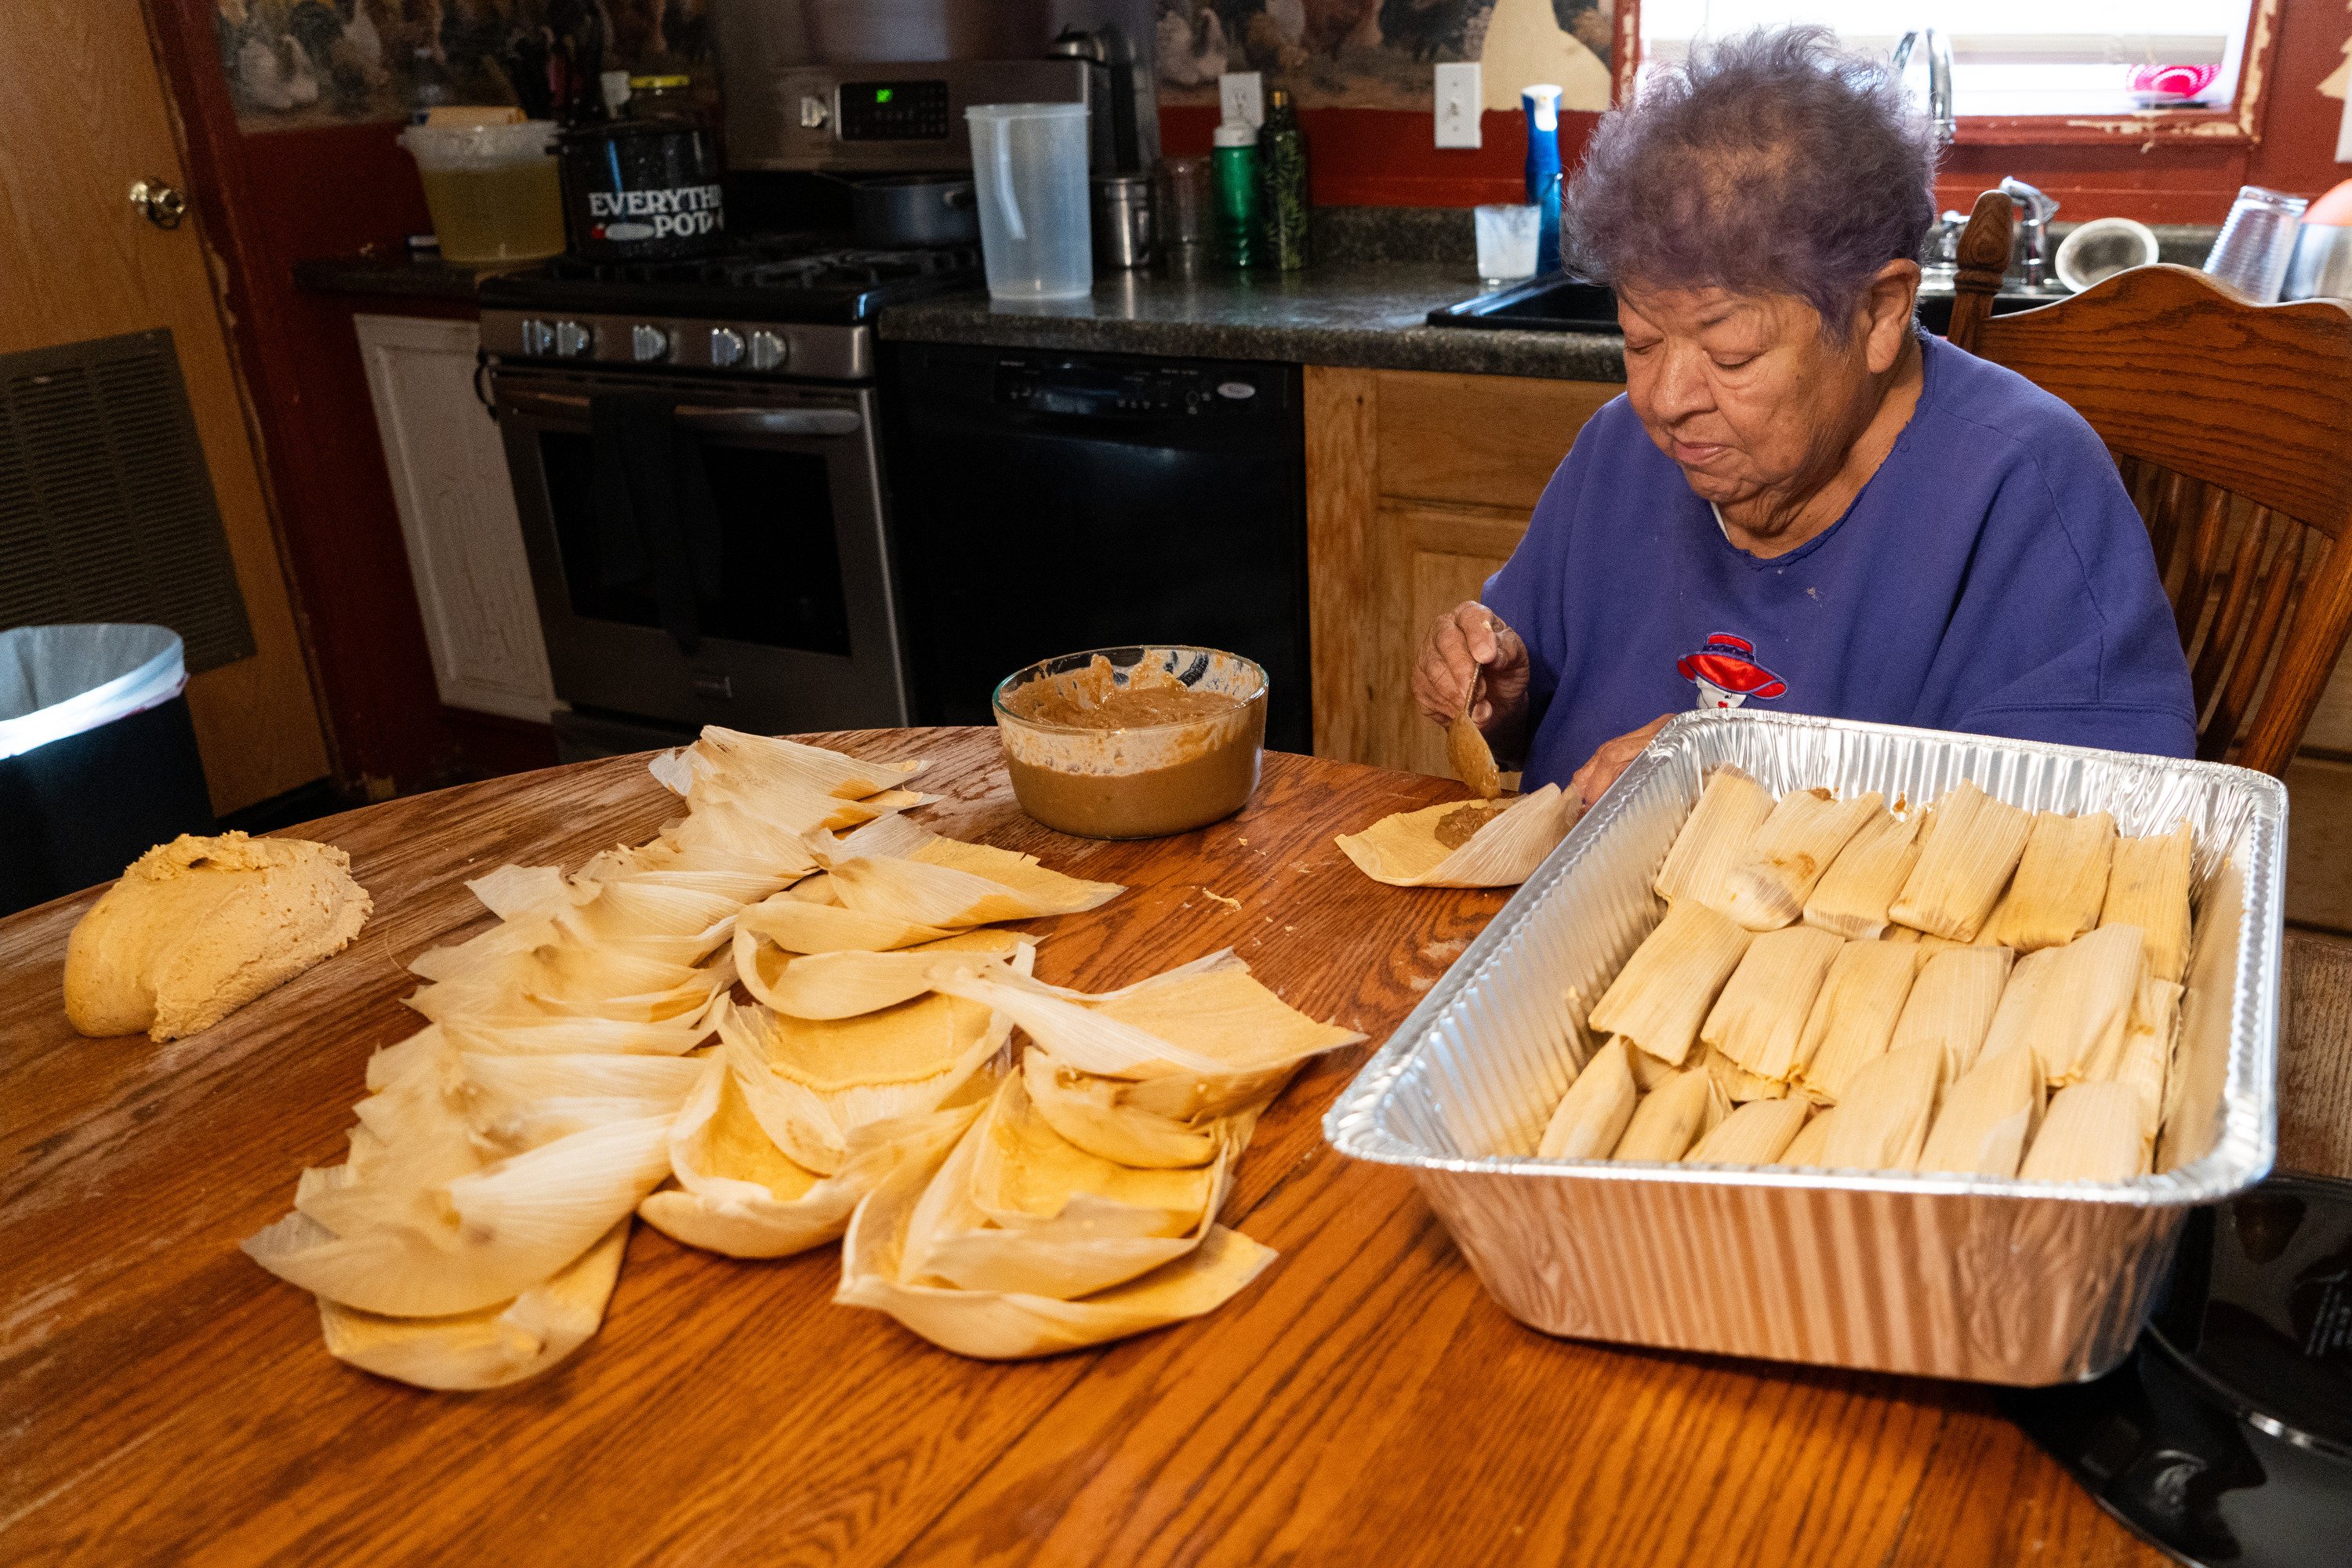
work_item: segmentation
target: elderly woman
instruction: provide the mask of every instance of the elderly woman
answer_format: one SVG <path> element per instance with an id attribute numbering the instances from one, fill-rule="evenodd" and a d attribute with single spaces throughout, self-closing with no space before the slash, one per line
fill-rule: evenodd
<path id="1" fill-rule="evenodd" d="M 1797 712 L 2183 756 L 2194 749 L 2189 679 L 2147 534 L 2098 437 L 2072 409 L 2019 376 L 1915 329 L 1918 249 L 1932 217 L 1932 145 L 1886 66 L 1836 54 L 1820 28 L 1755 34 L 1704 51 L 1601 121 L 1565 199 L 1563 226 L 1580 268 L 1617 289 L 1628 389 L 1589 421 L 1539 500 L 1522 543 L 1483 595 L 1436 619 L 1422 640 L 1413 683 L 1419 706 L 1441 724 L 1458 715 L 1475 667 L 1480 683 L 1471 713 L 1507 765 L 1522 759 L 1527 785 L 1559 780 L 1592 802 L 1677 709 L 1728 707 Z"/>

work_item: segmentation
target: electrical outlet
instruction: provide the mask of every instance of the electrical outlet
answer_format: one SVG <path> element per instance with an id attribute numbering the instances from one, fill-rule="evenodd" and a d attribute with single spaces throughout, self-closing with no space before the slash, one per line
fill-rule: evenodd
<path id="1" fill-rule="evenodd" d="M 1435 145 L 1440 148 L 1480 148 L 1481 140 L 1482 86 L 1480 63 L 1475 62 L 1437 64 L 1434 68 L 1434 118 Z"/>
<path id="2" fill-rule="evenodd" d="M 1264 114 L 1261 72 L 1234 72 L 1219 76 L 1219 100 L 1223 121 L 1227 124 L 1245 124 L 1255 127 L 1263 127 Z"/>

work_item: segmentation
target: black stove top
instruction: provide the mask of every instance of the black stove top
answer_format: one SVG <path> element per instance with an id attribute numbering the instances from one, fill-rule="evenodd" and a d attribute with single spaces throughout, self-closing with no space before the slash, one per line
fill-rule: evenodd
<path id="1" fill-rule="evenodd" d="M 982 281 L 982 258 L 976 246 L 871 249 L 842 245 L 842 235 L 754 236 L 715 256 L 690 259 L 635 262 L 598 262 L 565 255 L 533 272 L 485 279 L 480 296 L 485 307 L 688 316 L 702 314 L 727 319 L 853 324 L 871 321 L 882 308 Z"/>

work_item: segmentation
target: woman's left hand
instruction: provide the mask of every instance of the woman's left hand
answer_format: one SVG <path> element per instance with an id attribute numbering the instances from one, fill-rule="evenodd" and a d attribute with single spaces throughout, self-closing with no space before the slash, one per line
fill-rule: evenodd
<path id="1" fill-rule="evenodd" d="M 1584 806 L 1590 808 L 1675 714 L 1666 713 L 1642 728 L 1603 743 L 1587 763 L 1574 773 L 1570 784 Z"/>

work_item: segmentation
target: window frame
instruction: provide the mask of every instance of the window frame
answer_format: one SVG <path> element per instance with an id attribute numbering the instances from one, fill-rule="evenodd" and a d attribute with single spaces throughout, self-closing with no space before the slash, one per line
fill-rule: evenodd
<path id="1" fill-rule="evenodd" d="M 2156 153 L 2168 147 L 2248 149 L 2260 141 L 2261 114 L 2278 37 L 2282 0 L 2252 0 L 2233 101 L 2228 107 L 2190 110 L 2157 109 L 2119 117 L 2090 115 L 1960 116 L 1956 124 L 1954 146 L 2110 146 L 2137 143 L 2145 153 Z M 1612 52 L 1612 103 L 1628 102 L 1641 65 L 1641 0 L 1615 0 L 1616 43 Z"/>

